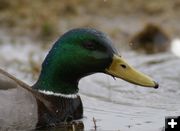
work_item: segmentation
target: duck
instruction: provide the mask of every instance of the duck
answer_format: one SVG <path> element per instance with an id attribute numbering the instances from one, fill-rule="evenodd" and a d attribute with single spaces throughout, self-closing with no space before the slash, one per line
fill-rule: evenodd
<path id="1" fill-rule="evenodd" d="M 76 28 L 70 30 L 65 33 L 55 42 L 42 64 L 39 77 L 35 83 L 31 86 L 18 79 L 4 70 L 0 69 L 0 129 L 5 128 L 15 128 L 15 124 L 17 129 L 39 129 L 49 127 L 55 127 L 59 124 L 64 122 L 78 120 L 83 118 L 83 106 L 79 91 L 78 84 L 80 79 L 89 75 L 96 73 L 104 73 L 113 77 L 120 78 L 131 83 L 142 86 L 156 89 L 159 85 L 150 77 L 138 71 L 126 62 L 126 61 L 118 52 L 109 36 L 98 30 L 91 28 Z"/>
<path id="2" fill-rule="evenodd" d="M 151 55 L 152 54 L 163 53 L 169 51 L 171 43 L 171 40 L 169 36 L 161 27 L 157 25 L 152 23 L 149 23 L 145 25 L 143 30 L 136 33 L 130 40 L 131 46 L 130 46 L 132 49 L 137 51 L 143 53 Z"/>

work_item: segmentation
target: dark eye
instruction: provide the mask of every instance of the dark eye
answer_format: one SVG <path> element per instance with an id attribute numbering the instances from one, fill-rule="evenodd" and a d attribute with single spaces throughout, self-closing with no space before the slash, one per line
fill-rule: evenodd
<path id="1" fill-rule="evenodd" d="M 87 41 L 83 43 L 83 46 L 87 49 L 91 50 L 95 50 L 95 43 L 91 41 Z"/>

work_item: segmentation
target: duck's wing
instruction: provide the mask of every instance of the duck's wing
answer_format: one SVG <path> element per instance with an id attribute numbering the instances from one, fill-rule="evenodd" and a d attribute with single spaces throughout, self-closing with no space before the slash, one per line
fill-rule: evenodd
<path id="1" fill-rule="evenodd" d="M 2 72 L 4 71 L 0 69 L 0 90 L 6 90 L 10 89 L 17 88 L 17 83 L 13 80 L 4 74 L 6 73 Z"/>
<path id="2" fill-rule="evenodd" d="M 28 91 L 30 93 L 32 93 L 34 97 L 38 100 L 42 102 L 47 106 L 51 106 L 51 105 L 48 101 L 47 102 L 44 98 L 38 91 L 34 90 L 28 85 L 22 81 L 16 78 L 10 74 L 5 71 L 1 69 L 0 70 L 0 91 L 4 90 L 8 90 L 13 89 L 21 88 Z"/>
<path id="3" fill-rule="evenodd" d="M 28 86 L 28 85 L 21 81 L 16 78 L 8 73 L 1 69 L 0 70 L 0 90 L 4 90 L 13 89 L 19 87 L 19 86 L 26 89 L 30 91 L 32 90 L 31 87 Z"/>
<path id="4" fill-rule="evenodd" d="M 51 112 L 52 103 L 45 99 L 45 98 L 42 94 L 35 90 L 30 87 L 30 86 L 18 79 L 1 69 L 0 70 L 0 130 L 3 129 L 31 129 L 35 128 L 36 125 L 38 121 L 38 107 L 37 103 L 38 101 L 42 102 Z"/>
<path id="5" fill-rule="evenodd" d="M 30 86 L 27 85 L 21 81 L 12 76 L 6 72 L 0 69 L 0 130 L 2 129 L 6 130 L 7 129 L 31 129 L 35 128 L 36 124 L 38 120 L 38 116 L 37 101 L 36 97 L 34 97 L 33 93 L 29 90 L 32 90 Z"/>

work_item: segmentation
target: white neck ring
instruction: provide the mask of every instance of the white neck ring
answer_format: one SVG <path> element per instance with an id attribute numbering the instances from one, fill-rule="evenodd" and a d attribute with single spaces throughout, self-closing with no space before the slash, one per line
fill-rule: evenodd
<path id="1" fill-rule="evenodd" d="M 50 91 L 42 90 L 38 90 L 39 92 L 47 95 L 58 96 L 65 98 L 70 98 L 74 99 L 78 97 L 80 95 L 77 93 L 73 94 L 69 94 L 57 93 Z"/>

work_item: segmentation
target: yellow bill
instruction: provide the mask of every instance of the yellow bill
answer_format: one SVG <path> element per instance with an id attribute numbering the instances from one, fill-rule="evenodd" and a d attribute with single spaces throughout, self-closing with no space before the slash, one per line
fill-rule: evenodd
<path id="1" fill-rule="evenodd" d="M 115 77 L 123 79 L 134 84 L 135 84 L 147 87 L 151 87 L 158 88 L 158 85 L 153 79 L 146 75 L 138 71 L 128 64 L 122 57 L 115 55 L 113 56 L 113 60 L 110 66 L 106 69 L 106 73 L 107 73 Z"/>

